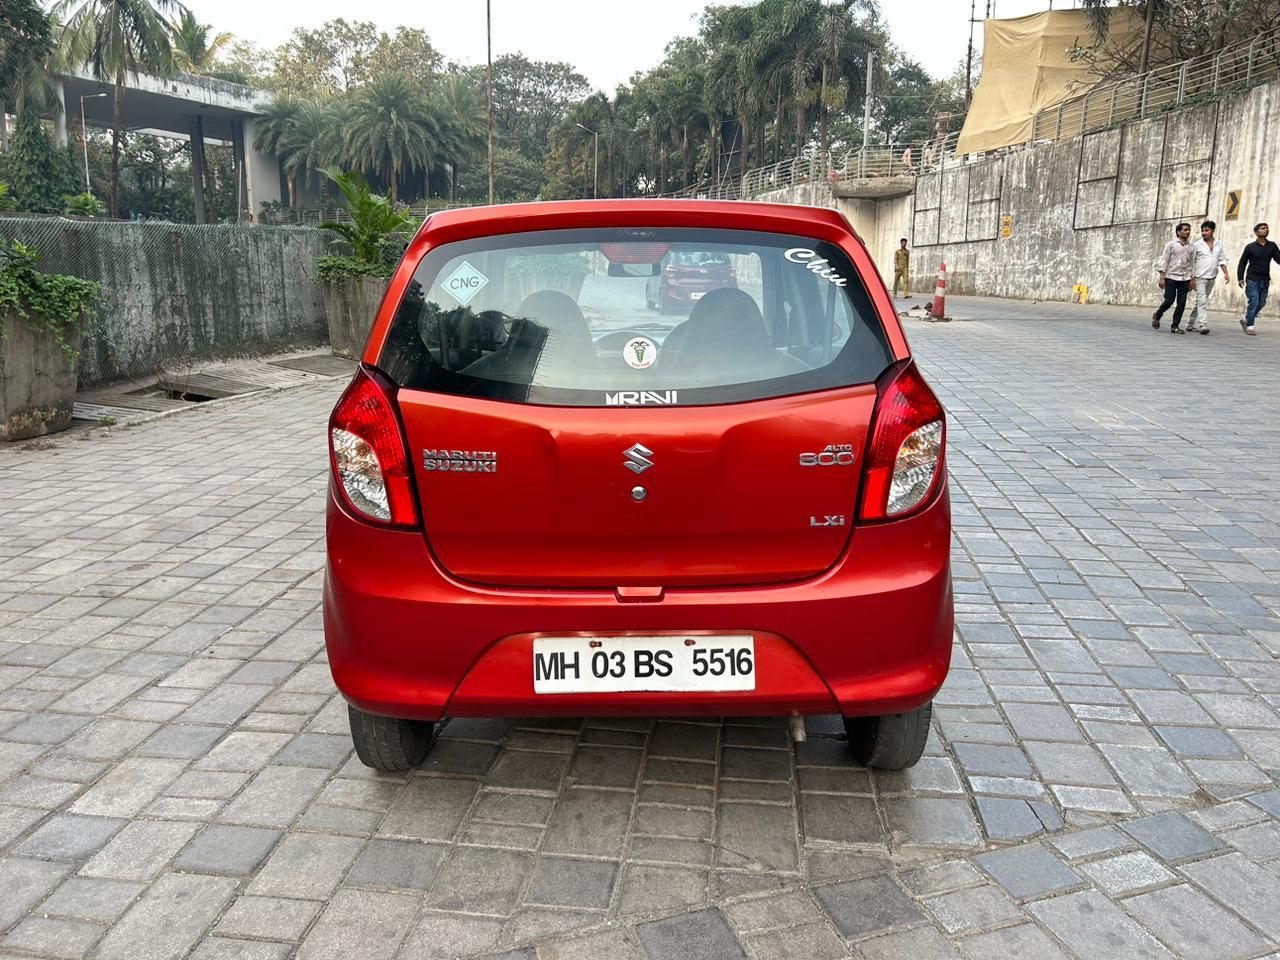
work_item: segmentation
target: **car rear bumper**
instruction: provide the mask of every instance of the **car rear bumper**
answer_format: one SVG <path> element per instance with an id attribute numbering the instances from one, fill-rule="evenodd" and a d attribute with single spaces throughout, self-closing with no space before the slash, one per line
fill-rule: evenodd
<path id="1" fill-rule="evenodd" d="M 927 509 L 906 520 L 857 528 L 844 555 L 829 571 L 804 581 L 780 585 L 667 590 L 661 602 L 620 602 L 613 591 L 597 589 L 524 589 L 481 586 L 457 581 L 439 568 L 421 532 L 387 530 L 353 519 L 330 493 L 327 515 L 328 560 L 324 590 L 324 629 L 330 664 L 338 688 L 353 705 L 368 712 L 407 718 L 436 719 L 447 716 L 616 715 L 775 715 L 800 713 L 887 714 L 912 709 L 932 699 L 945 678 L 952 654 L 953 608 L 949 563 L 950 519 L 945 484 Z M 647 692 L 535 695 L 531 644 L 537 635 L 749 633 L 755 638 L 757 690 L 732 692 Z"/>

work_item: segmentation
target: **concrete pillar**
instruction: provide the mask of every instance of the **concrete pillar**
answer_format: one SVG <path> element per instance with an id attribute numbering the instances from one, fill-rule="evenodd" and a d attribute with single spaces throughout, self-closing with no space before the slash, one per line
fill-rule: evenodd
<path id="1" fill-rule="evenodd" d="M 202 118 L 198 115 L 191 120 L 190 131 L 191 163 L 195 216 L 195 222 L 200 225 L 207 222 L 204 187 L 204 143 Z"/>
<path id="2" fill-rule="evenodd" d="M 232 119 L 231 125 L 232 131 L 233 165 L 236 182 L 236 221 L 241 222 L 244 218 L 247 197 L 246 188 L 246 162 L 245 149 L 244 118 L 237 117 Z"/>
<path id="3" fill-rule="evenodd" d="M 244 122 L 243 137 L 245 157 L 246 196 L 248 212 L 253 219 L 259 218 L 264 203 L 282 201 L 280 165 L 279 159 L 271 154 L 259 150 L 255 144 L 258 120 L 249 119 Z"/>
<path id="4" fill-rule="evenodd" d="M 55 91 L 59 106 L 55 119 L 55 142 L 58 147 L 65 148 L 68 142 L 66 100 L 63 78 L 59 77 L 55 81 Z"/>

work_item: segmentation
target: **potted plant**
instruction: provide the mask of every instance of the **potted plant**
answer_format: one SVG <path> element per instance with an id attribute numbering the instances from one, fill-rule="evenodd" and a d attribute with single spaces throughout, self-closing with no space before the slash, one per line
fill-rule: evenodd
<path id="1" fill-rule="evenodd" d="M 71 419 L 77 380 L 77 358 L 82 337 L 82 324 L 97 313 L 101 294 L 100 284 L 82 278 L 39 272 L 34 265 L 40 259 L 35 250 L 15 240 L 8 248 L 0 248 L 0 441 L 21 440 L 66 429 Z"/>
<path id="2" fill-rule="evenodd" d="M 349 221 L 327 221 L 320 224 L 321 228 L 332 232 L 342 239 L 350 252 L 323 256 L 317 260 L 317 276 L 322 285 L 332 351 L 337 355 L 356 358 L 362 350 L 394 266 L 417 226 L 412 217 L 394 205 L 389 198 L 373 193 L 358 175 L 329 169 L 326 174 L 338 188 Z"/>

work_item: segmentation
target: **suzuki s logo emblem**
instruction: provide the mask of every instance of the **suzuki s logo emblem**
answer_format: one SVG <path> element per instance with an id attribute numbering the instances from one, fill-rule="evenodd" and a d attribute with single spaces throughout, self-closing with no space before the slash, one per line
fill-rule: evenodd
<path id="1" fill-rule="evenodd" d="M 624 452 L 624 466 L 637 475 L 642 473 L 654 465 L 649 457 L 653 456 L 653 451 L 641 444 L 637 443 Z"/>

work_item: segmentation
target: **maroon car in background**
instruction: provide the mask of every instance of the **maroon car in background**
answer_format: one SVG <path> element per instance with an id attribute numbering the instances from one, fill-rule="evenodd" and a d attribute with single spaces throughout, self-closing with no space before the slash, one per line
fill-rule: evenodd
<path id="1" fill-rule="evenodd" d="M 649 309 L 655 309 L 665 314 L 682 310 L 687 311 L 707 293 L 721 288 L 736 289 L 738 285 L 734 268 L 728 255 L 717 251 L 673 250 L 664 258 L 660 274 L 648 280 L 646 287 L 646 301 Z"/>

